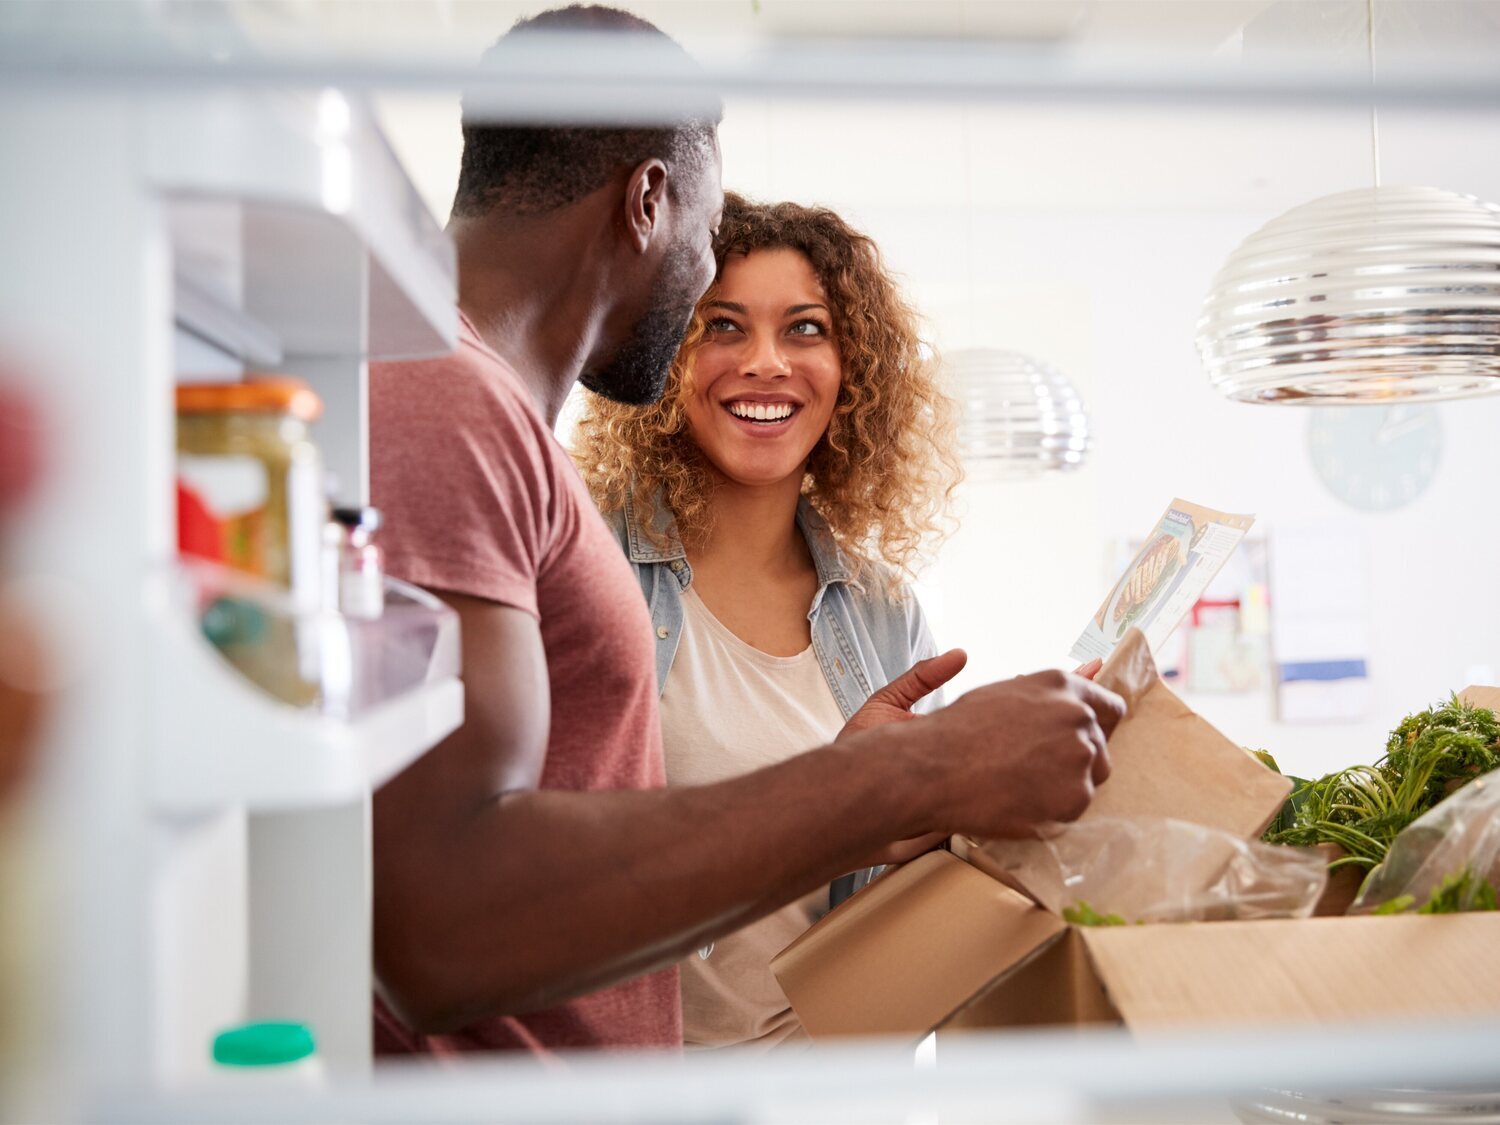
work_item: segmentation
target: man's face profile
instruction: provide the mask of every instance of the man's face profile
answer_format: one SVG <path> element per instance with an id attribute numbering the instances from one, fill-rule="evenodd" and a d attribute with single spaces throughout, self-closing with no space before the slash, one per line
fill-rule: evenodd
<path id="1" fill-rule="evenodd" d="M 696 303 L 712 282 L 714 274 L 712 232 L 722 208 L 718 146 L 715 137 L 713 159 L 689 184 L 681 188 L 673 241 L 663 255 L 642 315 L 635 321 L 630 334 L 607 362 L 581 373 L 580 382 L 591 391 L 625 405 L 644 405 L 657 401 L 664 392 L 670 369 L 689 327 Z"/>

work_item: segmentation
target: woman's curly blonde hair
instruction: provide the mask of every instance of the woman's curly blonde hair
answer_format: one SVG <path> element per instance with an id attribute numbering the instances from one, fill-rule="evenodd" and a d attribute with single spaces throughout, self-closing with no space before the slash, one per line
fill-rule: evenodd
<path id="1" fill-rule="evenodd" d="M 791 203 L 758 204 L 729 193 L 715 249 L 719 277 L 729 256 L 782 247 L 796 250 L 810 262 L 829 301 L 843 380 L 827 431 L 811 452 L 802 489 L 840 544 L 867 576 L 885 564 L 887 580 L 913 573 L 924 546 L 946 533 L 946 506 L 961 473 L 953 451 L 953 407 L 938 385 L 934 361 L 923 357 L 917 315 L 886 270 L 876 244 L 830 210 Z M 706 329 L 702 310 L 718 289 L 717 280 L 702 299 L 659 402 L 642 407 L 621 405 L 590 393 L 576 429 L 574 456 L 597 504 L 606 514 L 622 509 L 630 496 L 640 510 L 650 511 L 659 491 L 669 509 L 683 544 L 701 543 L 712 527 L 715 477 L 688 431 L 685 402 L 691 391 L 693 358 Z"/>

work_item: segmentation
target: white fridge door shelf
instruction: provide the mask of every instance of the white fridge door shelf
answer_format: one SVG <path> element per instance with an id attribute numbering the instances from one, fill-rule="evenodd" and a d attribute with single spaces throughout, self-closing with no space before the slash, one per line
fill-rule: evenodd
<path id="1" fill-rule="evenodd" d="M 455 675 L 424 683 L 352 719 L 341 719 L 280 702 L 242 678 L 197 631 L 196 623 L 162 598 L 156 620 L 155 682 L 159 696 L 154 709 L 151 800 L 157 811 L 191 813 L 232 806 L 255 811 L 286 811 L 343 804 L 375 790 L 459 726 L 463 717 L 463 686 Z"/>
<path id="2" fill-rule="evenodd" d="M 198 299 L 176 311 L 186 328 L 233 351 L 244 341 L 244 359 L 257 366 L 280 354 L 401 359 L 446 353 L 456 344 L 456 255 L 450 240 L 420 198 L 364 104 L 327 88 L 316 95 L 247 96 L 244 92 L 215 94 L 194 100 L 153 99 L 146 102 L 145 178 L 166 199 L 177 275 Z M 246 319 L 242 332 L 226 326 L 237 311 Z"/>

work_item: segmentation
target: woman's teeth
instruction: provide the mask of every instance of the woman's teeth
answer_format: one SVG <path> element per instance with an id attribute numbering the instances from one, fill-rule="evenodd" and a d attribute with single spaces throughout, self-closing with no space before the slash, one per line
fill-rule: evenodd
<path id="1" fill-rule="evenodd" d="M 727 408 L 732 415 L 743 419 L 762 422 L 778 422 L 790 417 L 796 407 L 790 403 L 755 403 L 739 401 L 727 404 Z"/>

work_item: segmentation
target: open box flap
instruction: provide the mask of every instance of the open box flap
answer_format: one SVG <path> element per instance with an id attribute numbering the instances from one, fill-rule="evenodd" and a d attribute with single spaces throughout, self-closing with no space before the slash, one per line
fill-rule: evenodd
<path id="1" fill-rule="evenodd" d="M 1495 711 L 1500 715 L 1500 687 L 1471 685 L 1459 693 L 1460 700 L 1471 705 L 1485 708 Z"/>
<path id="2" fill-rule="evenodd" d="M 884 875 L 814 926 L 772 960 L 772 970 L 810 1036 L 898 1034 L 922 1035 L 939 1025 L 989 983 L 1065 933 L 1065 923 L 947 852 L 932 852 Z"/>
<path id="3" fill-rule="evenodd" d="M 1492 953 L 1500 928 L 1500 915 L 1479 913 L 1438 916 L 1324 918 L 1076 928 L 1112 1003 L 1133 1032 L 1204 1025 L 1324 1023 L 1500 1013 L 1500 961 Z"/>

